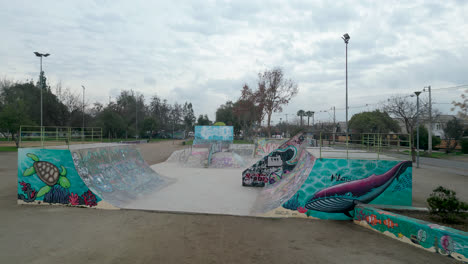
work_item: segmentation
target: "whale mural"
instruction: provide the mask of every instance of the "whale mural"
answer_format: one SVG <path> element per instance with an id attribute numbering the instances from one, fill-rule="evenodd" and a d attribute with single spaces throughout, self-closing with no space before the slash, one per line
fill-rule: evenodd
<path id="1" fill-rule="evenodd" d="M 267 201 L 271 196 L 269 192 L 276 192 L 276 184 L 265 189 L 260 196 L 268 198 L 256 201 L 256 215 L 272 217 L 307 217 L 324 219 L 349 220 L 354 207 L 358 204 L 371 204 L 412 206 L 412 165 L 411 161 L 381 160 L 333 159 L 329 158 L 316 159 L 307 155 L 301 155 L 300 163 L 311 160 L 308 174 L 300 177 L 302 180 L 289 187 L 288 195 L 282 195 L 280 205 Z M 277 185 L 280 186 L 290 178 L 289 175 Z"/>
<path id="2" fill-rule="evenodd" d="M 392 182 L 405 172 L 407 168 L 413 166 L 409 160 L 400 162 L 384 174 L 378 175 L 374 174 L 366 178 L 342 183 L 326 188 L 315 193 L 311 199 L 305 204 L 305 208 L 323 212 L 342 213 L 350 217 L 349 211 L 353 210 L 357 203 L 368 203 L 372 201 L 385 191 L 390 186 Z"/>

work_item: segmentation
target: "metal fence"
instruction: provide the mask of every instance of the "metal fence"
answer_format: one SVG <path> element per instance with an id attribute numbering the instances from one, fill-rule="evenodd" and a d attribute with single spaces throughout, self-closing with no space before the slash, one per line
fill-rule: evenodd
<path id="1" fill-rule="evenodd" d="M 19 147 L 42 147 L 47 146 L 92 143 L 102 142 L 102 128 L 98 127 L 70 127 L 48 126 L 21 126 L 19 136 Z"/>
<path id="2" fill-rule="evenodd" d="M 338 152 L 342 153 L 346 152 L 346 158 L 348 159 L 351 154 L 356 153 L 370 152 L 376 154 L 376 158 L 380 160 L 380 155 L 385 153 L 406 154 L 411 160 L 411 138 L 409 134 L 396 134 L 372 133 L 348 134 L 348 136 L 344 133 L 334 133 L 321 132 L 311 135 L 309 145 L 319 149 L 320 159 L 323 156 L 332 152 Z"/>

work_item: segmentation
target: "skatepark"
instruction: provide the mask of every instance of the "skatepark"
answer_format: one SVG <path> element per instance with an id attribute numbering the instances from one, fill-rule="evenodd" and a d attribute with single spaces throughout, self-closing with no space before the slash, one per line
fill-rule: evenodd
<path id="1" fill-rule="evenodd" d="M 368 153 L 358 152 L 355 159 L 340 159 L 316 158 L 313 153 L 316 149 L 308 148 L 304 134 L 300 133 L 288 140 L 264 142 L 253 145 L 235 146 L 232 142 L 232 127 L 196 127 L 207 131 L 198 131 L 199 136 L 192 147 L 176 151 L 165 162 L 150 166 L 146 163 L 135 145 L 115 144 L 86 144 L 44 149 L 36 148 L 23 148 L 18 151 L 18 203 L 39 204 L 43 203 L 115 209 L 121 208 L 176 212 L 205 213 L 246 216 L 297 217 L 348 220 L 353 217 L 349 214 L 357 201 L 367 203 L 376 199 L 377 204 L 411 205 L 411 163 L 384 156 L 379 160 L 363 159 Z M 393 168 L 401 171 L 396 175 L 392 175 L 377 186 L 352 187 L 367 177 L 388 172 Z M 316 201 L 307 201 L 314 193 L 325 192 L 334 185 L 339 183 L 343 186 L 350 185 L 349 189 L 323 195 Z M 356 196 L 372 195 L 366 188 L 382 190 L 371 198 L 360 198 Z M 56 174 L 54 179 L 45 173 L 54 169 Z M 40 171 L 42 165 L 51 167 Z M 227 128 L 231 131 L 220 131 Z"/>
<path id="2" fill-rule="evenodd" d="M 6 191 L 3 199 L 6 215 L 7 223 L 3 228 L 7 234 L 13 225 L 22 225 L 22 236 L 9 239 L 11 245 L 28 250 L 31 254 L 20 258 L 43 264 L 51 259 L 60 260 L 78 259 L 79 255 L 85 252 L 90 259 L 98 260 L 103 263 L 118 259 L 123 261 L 132 256 L 132 260 L 158 259 L 163 262 L 202 263 L 212 262 L 239 263 L 279 263 L 289 262 L 302 263 L 311 258 L 324 262 L 353 262 L 372 263 L 384 261 L 390 263 L 406 263 L 410 258 L 412 263 L 442 263 L 450 260 L 421 250 L 415 249 L 362 229 L 347 221 L 309 221 L 301 219 L 244 218 L 225 216 L 219 214 L 249 215 L 252 207 L 262 188 L 242 187 L 240 176 L 244 168 L 188 168 L 169 161 L 150 166 L 162 177 L 166 177 L 171 184 L 150 195 L 151 199 L 136 200 L 128 206 L 145 210 L 89 210 L 59 206 L 14 206 L 11 202 L 11 191 Z M 32 244 L 42 249 L 50 249 L 50 255 L 39 257 L 35 250 L 31 250 Z M 119 240 L 119 248 L 123 246 L 127 248 L 118 254 L 113 250 L 110 241 Z M 44 220 L 54 224 L 54 229 L 62 230 L 50 238 L 51 226 L 44 224 Z M 198 214 L 170 214 L 162 212 L 151 213 L 146 210 L 174 212 L 195 212 Z M 149 145 L 135 147 L 150 156 L 152 151 L 148 150 Z M 59 252 L 53 252 L 52 245 L 61 242 L 63 250 Z M 329 254 L 338 247 L 340 254 L 331 260 Z M 6 259 L 19 259 L 20 254 L 8 253 Z M 50 237 L 49 244 L 40 243 L 40 236 Z M 20 242 L 24 236 L 29 237 L 30 243 L 24 244 Z M 126 146 L 107 146 L 102 148 L 135 148 Z M 96 234 L 102 234 L 101 238 L 88 239 Z M 34 161 L 27 157 L 28 166 L 32 165 Z M 76 241 L 86 241 L 87 244 L 77 244 Z M 119 228 L 119 232 L 112 231 L 112 228 Z M 296 255 L 290 255 L 290 250 L 295 251 Z M 70 148 L 70 160 L 74 148 Z M 66 228 L 70 223 L 74 229 Z M 200 214 L 204 211 L 213 215 Z M 361 237 L 366 237 L 366 241 L 362 241 Z M 373 158 L 372 154 L 368 154 L 369 158 Z M 76 229 L 81 230 L 79 235 Z M 76 238 L 71 240 L 66 237 Z"/>

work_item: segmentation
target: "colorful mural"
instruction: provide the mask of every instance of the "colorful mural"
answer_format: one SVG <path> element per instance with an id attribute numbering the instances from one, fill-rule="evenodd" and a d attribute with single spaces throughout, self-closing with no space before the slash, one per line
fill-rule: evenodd
<path id="1" fill-rule="evenodd" d="M 242 186 L 263 187 L 269 184 L 275 184 L 283 178 L 283 175 L 292 171 L 298 162 L 300 154 L 305 147 L 305 139 L 302 133 L 300 133 L 281 145 L 279 148 L 265 156 L 255 164 L 242 172 Z"/>
<path id="2" fill-rule="evenodd" d="M 81 149 L 72 151 L 73 161 L 80 177 L 85 184 L 95 193 L 114 206 L 121 207 L 126 203 L 135 199 L 147 193 L 161 189 L 174 182 L 174 181 L 158 174 L 148 166 L 135 146 L 129 145 L 124 146 Z"/>
<path id="3" fill-rule="evenodd" d="M 382 233 L 388 236 L 410 244 L 426 250 L 448 256 L 461 261 L 468 262 L 468 233 L 462 231 L 416 219 L 396 214 L 368 206 L 363 205 L 355 207 L 354 222 L 360 225 Z"/>
<path id="4" fill-rule="evenodd" d="M 301 212 L 309 216 L 325 219 L 350 219 L 353 210 L 356 204 L 365 203 L 396 205 L 411 205 L 412 201 L 412 177 L 411 162 L 407 161 L 373 160 L 322 159 L 317 159 L 314 164 L 310 174 L 299 189 L 295 195 L 283 204 L 283 208 L 290 210 Z"/>
<path id="5" fill-rule="evenodd" d="M 280 208 L 282 204 L 292 198 L 303 184 L 308 177 L 312 169 L 315 162 L 315 158 L 311 154 L 306 151 L 302 151 L 299 161 L 293 170 L 283 180 L 276 184 L 266 186 L 259 195 L 253 205 L 251 211 L 251 215 L 264 215 L 273 210 L 272 215 L 267 215 L 273 217 L 278 216 L 282 216 L 285 212 L 281 210 L 274 210 Z M 300 205 L 296 206 L 292 206 L 295 211 Z"/>
<path id="6" fill-rule="evenodd" d="M 24 148 L 18 150 L 18 200 L 28 203 L 36 203 L 45 202 L 43 203 L 92 206 L 96 206 L 101 199 L 88 189 L 79 176 L 74 166 L 69 150 L 41 149 L 30 149 Z"/>
<path id="7" fill-rule="evenodd" d="M 287 139 L 276 139 L 260 138 L 255 141 L 255 146 L 254 155 L 258 157 L 263 157 L 267 155 L 273 151 L 277 149 L 283 144 L 289 140 Z"/>
<path id="8" fill-rule="evenodd" d="M 195 136 L 193 144 L 198 145 L 209 144 L 215 141 L 220 141 L 232 143 L 233 141 L 233 126 L 195 126 Z"/>

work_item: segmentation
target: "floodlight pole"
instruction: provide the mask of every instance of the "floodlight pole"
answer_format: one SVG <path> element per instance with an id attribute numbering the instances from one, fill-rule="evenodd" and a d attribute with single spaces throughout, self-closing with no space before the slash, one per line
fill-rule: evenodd
<path id="1" fill-rule="evenodd" d="M 83 113 L 82 122 L 82 141 L 84 141 L 84 136 L 85 138 L 84 134 L 85 120 L 85 86 L 82 85 L 83 91 L 83 102 L 82 109 Z"/>
<path id="2" fill-rule="evenodd" d="M 348 123 L 348 78 L 347 59 L 347 50 L 348 44 L 350 37 L 348 33 L 345 33 L 342 38 L 344 40 L 346 48 L 346 145 L 348 149 L 348 136 L 349 132 Z"/>
<path id="3" fill-rule="evenodd" d="M 34 52 L 35 55 L 40 58 L 40 73 L 39 77 L 40 89 L 40 116 L 41 124 L 40 128 L 41 136 L 41 148 L 43 148 L 43 90 L 42 92 L 43 88 L 42 67 L 42 58 L 51 55 L 47 53 L 45 54 L 43 54 L 38 52 Z"/>
<path id="4" fill-rule="evenodd" d="M 417 92 L 414 92 L 417 97 L 417 129 L 417 150 L 416 148 L 417 154 L 417 168 L 419 168 L 419 95 L 422 93 L 419 91 L 415 91 Z"/>

